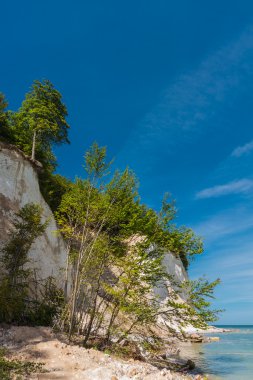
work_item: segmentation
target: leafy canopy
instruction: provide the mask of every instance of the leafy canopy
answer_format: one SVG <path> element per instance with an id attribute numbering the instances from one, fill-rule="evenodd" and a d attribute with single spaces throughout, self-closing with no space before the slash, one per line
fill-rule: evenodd
<path id="1" fill-rule="evenodd" d="M 13 114 L 12 123 L 12 127 L 14 131 L 15 144 L 27 154 L 31 156 L 34 137 L 36 132 L 36 145 L 35 147 L 37 159 L 41 161 L 45 166 L 50 165 L 55 166 L 56 160 L 52 151 L 52 146 L 55 144 L 69 143 L 68 136 L 68 132 L 69 126 L 66 120 L 67 114 L 67 110 L 62 101 L 62 97 L 59 91 L 55 89 L 52 83 L 48 80 L 40 81 L 34 81 L 31 89 L 27 94 L 18 112 Z"/>
<path id="2" fill-rule="evenodd" d="M 68 136 L 68 132 L 69 126 L 66 120 L 67 114 L 67 110 L 62 101 L 62 97 L 59 91 L 55 89 L 52 83 L 48 80 L 34 81 L 30 90 L 26 95 L 25 99 L 17 112 L 5 111 L 8 105 L 3 94 L 0 93 L 0 139 L 5 142 L 15 145 L 27 155 L 40 161 L 43 165 L 43 171 L 39 172 L 40 187 L 44 197 L 54 212 L 58 206 L 62 195 L 68 187 L 69 181 L 60 175 L 52 174 L 57 165 L 56 157 L 53 152 L 53 146 L 65 143 L 69 143 Z"/>

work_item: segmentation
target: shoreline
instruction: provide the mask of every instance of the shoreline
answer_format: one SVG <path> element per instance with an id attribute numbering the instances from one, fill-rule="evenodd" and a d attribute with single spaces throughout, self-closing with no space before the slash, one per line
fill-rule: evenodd
<path id="1" fill-rule="evenodd" d="M 34 373 L 27 378 L 36 380 L 57 379 L 67 380 L 73 378 L 83 380 L 170 380 L 205 380 L 204 375 L 198 373 L 194 374 L 187 370 L 177 371 L 159 367 L 145 361 L 136 360 L 132 358 L 121 358 L 111 353 L 96 350 L 95 348 L 85 348 L 79 345 L 73 343 L 69 344 L 64 336 L 54 333 L 50 327 L 39 327 L 17 326 L 9 325 L 11 326 L 0 327 L 0 346 L 7 348 L 7 358 L 10 360 L 30 361 L 36 363 L 43 363 L 46 372 L 42 373 Z"/>
<path id="2" fill-rule="evenodd" d="M 207 338 L 206 334 L 217 334 L 230 333 L 235 330 L 223 327 L 210 326 L 206 329 L 201 329 L 190 326 L 190 327 L 184 329 L 184 333 L 187 335 L 185 341 L 178 341 L 177 345 L 179 349 L 179 358 L 186 360 L 191 360 L 195 363 L 196 367 L 195 373 L 193 379 L 204 379 L 217 380 L 221 378 L 209 373 L 205 373 L 202 369 L 198 367 L 198 360 L 196 360 L 196 356 L 199 356 L 203 354 L 202 350 L 203 344 L 211 344 L 220 340 L 220 337 L 212 336 Z"/>
<path id="3" fill-rule="evenodd" d="M 252 339 L 253 335 L 253 325 L 229 325 L 227 326 L 213 326 L 205 332 L 211 336 L 205 334 L 201 335 L 206 339 L 218 336 L 221 342 L 216 341 L 193 342 L 187 341 L 178 343 L 181 357 L 188 358 L 194 361 L 196 365 L 196 371 L 207 374 L 207 379 L 213 380 L 230 379 L 230 375 L 232 379 L 251 379 L 253 368 L 252 356 L 253 352 L 253 343 Z"/>
<path id="4" fill-rule="evenodd" d="M 168 369 L 164 367 L 155 365 L 154 363 L 131 358 L 125 358 L 117 356 L 112 352 L 99 351 L 94 348 L 85 348 L 77 344 L 69 344 L 62 334 L 54 333 L 49 327 L 6 326 L 0 328 L 0 346 L 6 347 L 8 351 L 8 358 L 39 363 L 44 363 L 46 372 L 32 375 L 31 379 L 39 380 L 68 379 L 74 378 L 82 380 L 151 380 L 191 380 L 218 379 L 218 377 L 210 373 L 204 371 L 198 363 L 197 357 L 202 354 L 203 343 L 207 343 L 207 341 L 195 343 L 188 339 L 184 341 L 174 340 L 172 345 L 178 349 L 178 354 L 169 353 L 172 347 L 168 341 L 168 359 L 179 363 L 185 361 L 193 361 L 196 366 L 194 369 L 184 368 L 177 370 Z M 207 333 L 214 334 L 227 333 L 235 330 L 221 327 L 211 326 L 207 330 L 189 328 L 187 331 L 193 334 L 203 334 Z"/>
<path id="5" fill-rule="evenodd" d="M 206 329 L 200 329 L 192 327 L 185 328 L 184 331 L 187 334 L 195 334 L 193 333 L 200 334 L 219 333 L 228 333 L 234 331 L 234 329 L 229 329 L 221 327 L 211 326 L 210 326 Z"/>

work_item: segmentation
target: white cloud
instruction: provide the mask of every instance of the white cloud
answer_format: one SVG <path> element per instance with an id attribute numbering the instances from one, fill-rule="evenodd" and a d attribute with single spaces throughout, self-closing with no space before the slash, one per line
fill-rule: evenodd
<path id="1" fill-rule="evenodd" d="M 248 143 L 242 146 L 240 146 L 234 149 L 232 153 L 230 154 L 234 157 L 239 157 L 245 154 L 247 154 L 253 150 L 253 140 Z"/>
<path id="2" fill-rule="evenodd" d="M 235 194 L 243 194 L 247 193 L 253 189 L 253 180 L 247 179 L 242 179 L 240 180 L 231 182 L 223 185 L 219 185 L 209 188 L 202 190 L 196 194 L 196 199 L 200 199 L 218 197 L 226 195 Z"/>

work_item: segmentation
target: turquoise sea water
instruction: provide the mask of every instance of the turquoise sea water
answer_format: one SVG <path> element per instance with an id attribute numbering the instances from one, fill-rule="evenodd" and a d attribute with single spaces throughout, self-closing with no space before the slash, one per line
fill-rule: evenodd
<path id="1" fill-rule="evenodd" d="M 220 336 L 220 341 L 216 342 L 208 343 L 197 345 L 195 343 L 195 350 L 194 359 L 199 369 L 206 373 L 211 374 L 211 379 L 242 380 L 253 380 L 253 326 L 216 326 L 218 327 L 222 327 L 234 330 L 228 333 L 214 334 L 205 334 L 208 336 Z"/>

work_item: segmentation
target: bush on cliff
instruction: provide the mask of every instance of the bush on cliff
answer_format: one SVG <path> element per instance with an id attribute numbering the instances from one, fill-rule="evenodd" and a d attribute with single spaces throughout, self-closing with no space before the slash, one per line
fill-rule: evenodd
<path id="1" fill-rule="evenodd" d="M 13 222 L 13 229 L 10 235 L 10 239 L 2 249 L 0 261 L 3 263 L 3 270 L 2 277 L 0 281 L 0 322 L 28 324 L 50 324 L 56 313 L 58 307 L 62 300 L 61 295 L 61 291 L 56 288 L 53 279 L 46 279 L 46 281 L 41 281 L 34 276 L 34 272 L 27 267 L 30 261 L 28 254 L 32 244 L 37 238 L 43 234 L 47 226 L 47 222 L 41 222 L 42 212 L 42 208 L 38 205 L 31 203 L 25 205 L 15 216 Z"/>

